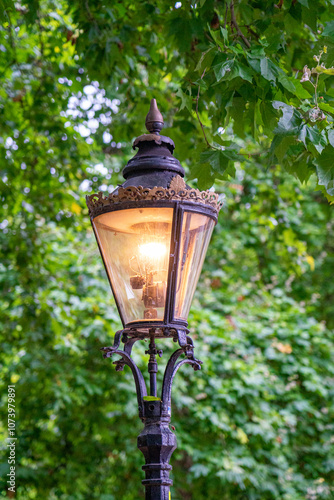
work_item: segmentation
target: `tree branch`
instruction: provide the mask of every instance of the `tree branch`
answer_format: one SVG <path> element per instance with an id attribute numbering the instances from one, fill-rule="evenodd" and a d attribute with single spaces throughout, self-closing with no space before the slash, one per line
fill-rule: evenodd
<path id="1" fill-rule="evenodd" d="M 248 49 L 249 48 L 252 46 L 248 40 L 242 32 L 236 20 L 234 8 L 234 0 L 232 0 L 230 5 L 231 17 L 231 24 L 233 25 L 237 32 L 237 35 L 242 39 Z"/>
<path id="2" fill-rule="evenodd" d="M 212 148 L 212 146 L 209 142 L 206 135 L 203 123 L 202 123 L 200 118 L 198 109 L 200 92 L 200 84 L 198 87 L 198 91 L 196 99 L 196 113 L 198 121 L 202 129 L 202 130 L 204 137 L 205 140 L 208 147 Z M 202 80 L 204 76 L 206 71 L 206 67 L 201 77 Z"/>
<path id="3" fill-rule="evenodd" d="M 251 28 L 249 25 L 243 25 L 240 27 L 245 27 L 251 35 L 252 34 L 255 38 L 256 36 L 257 40 L 261 37 L 252 29 Z"/>

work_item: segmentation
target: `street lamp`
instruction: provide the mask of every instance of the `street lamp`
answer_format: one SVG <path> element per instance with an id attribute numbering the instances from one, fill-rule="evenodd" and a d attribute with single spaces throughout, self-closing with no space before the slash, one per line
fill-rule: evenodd
<path id="1" fill-rule="evenodd" d="M 149 133 L 142 135 L 135 140 L 133 146 L 138 152 L 128 163 L 122 172 L 126 181 L 107 197 L 102 192 L 88 196 L 86 200 L 93 228 L 122 322 L 124 328 L 116 333 L 113 346 L 101 348 L 105 358 L 120 354 L 121 359 L 114 362 L 118 372 L 128 365 L 132 371 L 136 386 L 139 414 L 145 426 L 138 438 L 138 447 L 144 455 L 146 464 L 142 467 L 147 476 L 143 482 L 146 489 L 146 500 L 169 500 L 171 481 L 169 460 L 176 447 L 176 438 L 169 428 L 171 413 L 171 388 L 173 379 L 178 369 L 184 364 L 191 364 L 195 370 L 201 369 L 201 362 L 194 357 L 194 347 L 187 328 L 187 319 L 192 299 L 201 270 L 212 231 L 216 223 L 220 206 L 217 194 L 209 191 L 201 192 L 186 185 L 183 179 L 184 170 L 177 159 L 173 156 L 174 144 L 170 138 L 159 135 L 164 123 L 154 98 L 145 122 Z M 161 397 L 157 397 L 156 375 L 158 370 L 156 356 L 163 354 L 155 345 L 156 338 L 171 338 L 180 345 L 167 362 L 163 380 Z M 149 355 L 148 370 L 150 377 L 149 395 L 141 372 L 130 356 L 135 341 L 149 339 L 149 348 L 145 352 Z M 120 349 L 121 341 L 125 346 Z"/>

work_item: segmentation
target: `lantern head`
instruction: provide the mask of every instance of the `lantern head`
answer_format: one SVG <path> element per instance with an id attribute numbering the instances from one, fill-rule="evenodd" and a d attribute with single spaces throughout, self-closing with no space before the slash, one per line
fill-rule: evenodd
<path id="1" fill-rule="evenodd" d="M 123 325 L 127 329 L 134 329 L 145 336 L 149 331 L 157 336 L 168 335 L 169 329 L 186 328 L 188 315 L 193 296 L 203 263 L 212 231 L 216 223 L 220 205 L 217 194 L 209 191 L 202 192 L 185 184 L 184 169 L 173 155 L 174 145 L 172 139 L 159 135 L 163 125 L 163 118 L 157 107 L 156 100 L 152 98 L 150 110 L 146 118 L 147 133 L 134 140 L 133 148 L 139 150 L 122 171 L 126 181 L 114 191 L 106 196 L 101 192 L 86 197 L 93 228 Z"/>

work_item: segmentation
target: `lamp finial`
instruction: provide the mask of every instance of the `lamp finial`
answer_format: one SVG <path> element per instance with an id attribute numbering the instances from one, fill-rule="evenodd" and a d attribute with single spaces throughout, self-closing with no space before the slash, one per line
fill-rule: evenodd
<path id="1" fill-rule="evenodd" d="M 151 99 L 150 108 L 150 109 L 146 117 L 145 124 L 147 129 L 149 133 L 154 134 L 159 134 L 164 125 L 164 122 L 163 117 L 157 106 L 156 99 Z"/>

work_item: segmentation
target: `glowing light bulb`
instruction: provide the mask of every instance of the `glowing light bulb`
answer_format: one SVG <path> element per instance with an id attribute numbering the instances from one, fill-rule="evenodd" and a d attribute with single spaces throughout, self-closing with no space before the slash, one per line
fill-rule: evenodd
<path id="1" fill-rule="evenodd" d="M 167 250 L 166 246 L 162 243 L 156 242 L 149 242 L 151 243 L 146 243 L 139 246 L 139 252 L 141 256 L 146 258 L 149 260 L 159 260 L 163 257 L 164 257 L 167 251 Z"/>
<path id="2" fill-rule="evenodd" d="M 168 246 L 160 241 L 151 241 L 138 245 L 138 253 L 130 259 L 130 269 L 136 273 L 134 276 L 130 276 L 130 284 L 133 290 L 142 290 L 141 296 L 144 304 L 143 319 L 158 319 L 158 312 L 157 308 L 161 308 L 165 306 L 167 282 L 168 252 Z M 136 263 L 138 267 L 136 271 L 132 263 Z"/>

